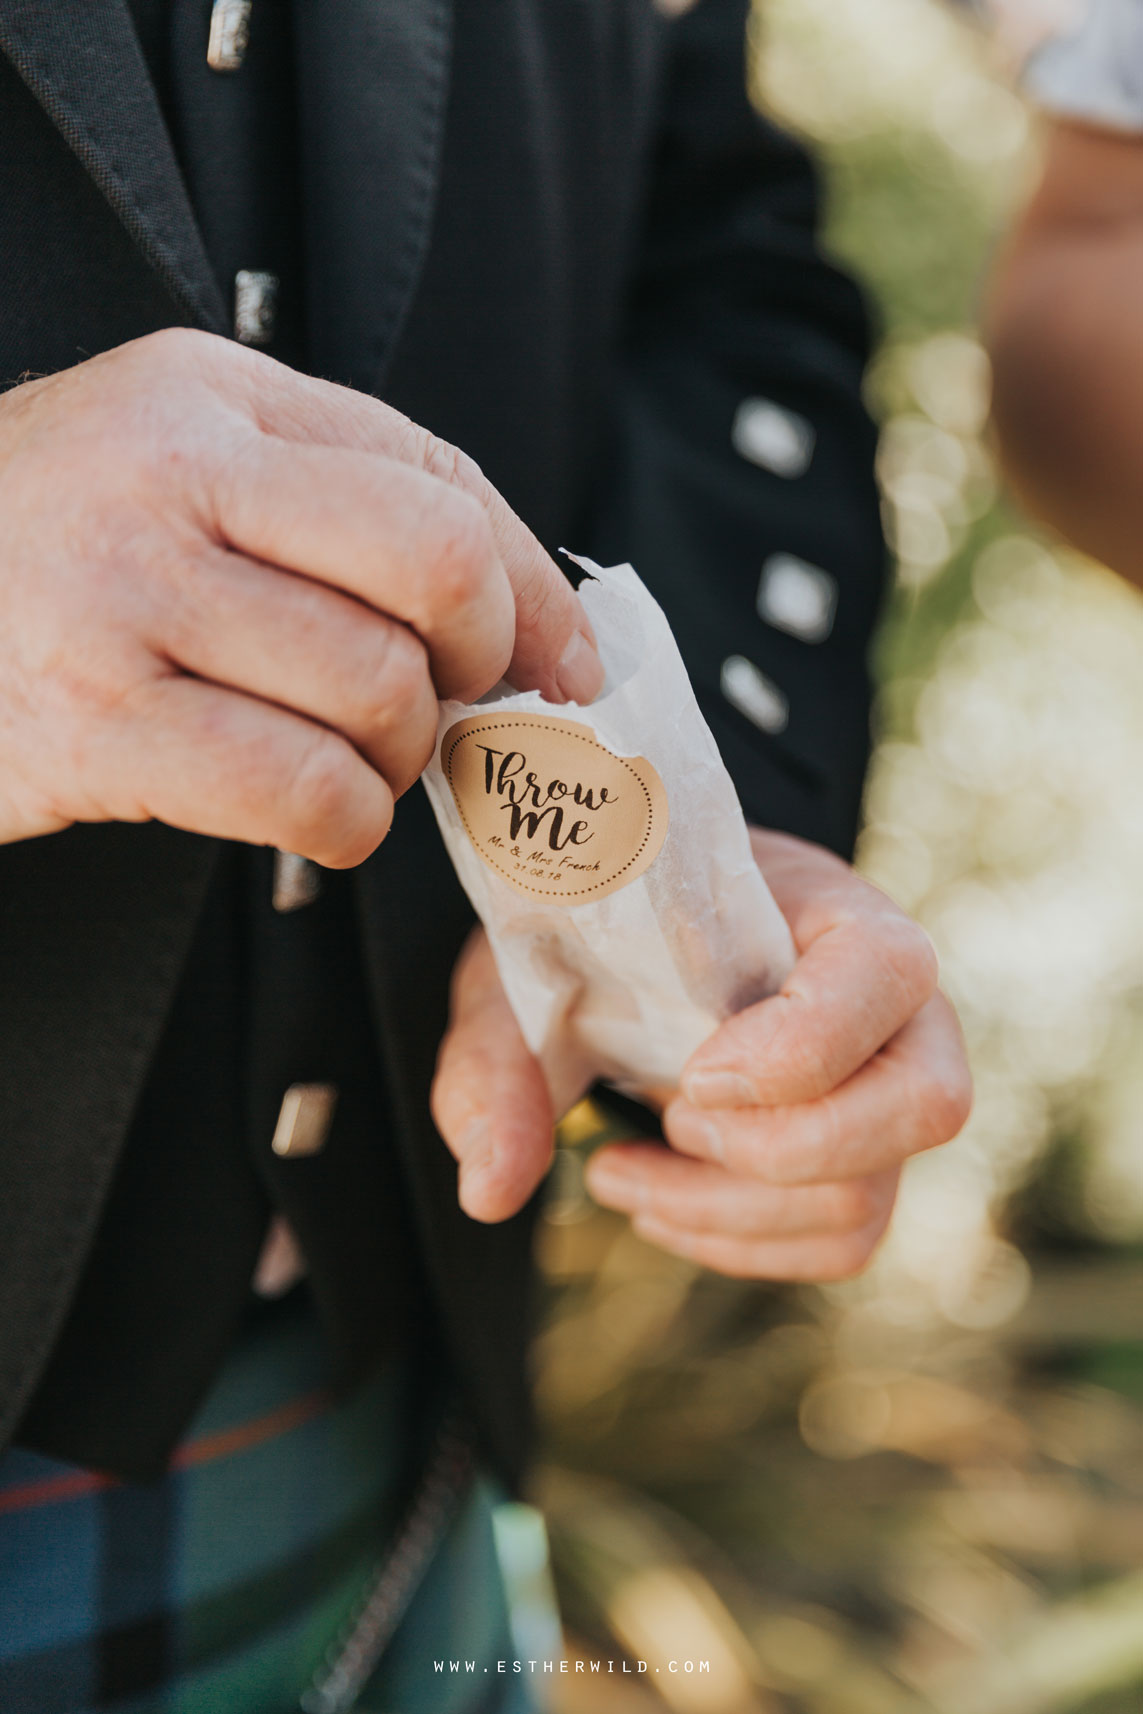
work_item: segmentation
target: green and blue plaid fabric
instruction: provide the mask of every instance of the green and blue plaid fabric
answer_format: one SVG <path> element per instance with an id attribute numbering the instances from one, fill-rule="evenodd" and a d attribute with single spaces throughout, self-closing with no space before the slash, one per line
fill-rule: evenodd
<path id="1" fill-rule="evenodd" d="M 322 1340 L 313 1314 L 302 1312 L 254 1330 L 237 1349 L 162 1481 L 148 1485 L 123 1483 L 16 1448 L 0 1459 L 0 1708 L 7 1714 L 336 1714 L 350 1705 L 364 1714 L 526 1714 L 536 1707 L 527 1683 L 497 1675 L 495 1661 L 513 1655 L 511 1620 L 492 1530 L 497 1490 L 477 1472 L 436 1507 L 436 1526 L 411 1589 L 400 1595 L 401 1616 L 379 1664 L 358 1687 L 343 1666 L 377 1597 L 378 1574 L 399 1523 L 395 1492 L 405 1391 L 399 1370 L 370 1383 L 346 1403 L 335 1404 L 325 1389 Z M 467 1659 L 477 1670 L 455 1672 L 436 1663 Z"/>

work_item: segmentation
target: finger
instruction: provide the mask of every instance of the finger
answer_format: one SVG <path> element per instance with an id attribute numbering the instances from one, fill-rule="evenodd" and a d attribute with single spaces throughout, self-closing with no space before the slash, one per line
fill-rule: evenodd
<path id="1" fill-rule="evenodd" d="M 936 957 L 926 934 L 889 901 L 827 855 L 829 885 L 811 906 L 807 901 L 793 912 L 791 924 L 802 955 L 778 994 L 735 1015 L 694 1053 L 683 1071 L 681 1091 L 694 1106 L 714 1108 L 773 1106 L 811 1100 L 837 1087 L 892 1038 L 934 993 L 938 975 Z"/>
<path id="2" fill-rule="evenodd" d="M 514 598 L 487 521 L 477 502 L 416 469 L 357 451 L 288 443 L 258 436 L 216 481 L 216 526 L 225 544 L 246 554 L 332 585 L 413 628 L 427 646 L 437 693 L 473 701 L 501 678 L 511 659 L 515 630 Z"/>
<path id="3" fill-rule="evenodd" d="M 287 849 L 336 869 L 361 863 L 385 837 L 392 819 L 393 796 L 385 781 L 342 737 L 264 702 L 172 672 L 147 682 L 111 717 L 94 727 L 82 776 L 100 782 L 101 801 L 93 806 L 92 819 L 157 820 L 200 834 Z"/>
<path id="4" fill-rule="evenodd" d="M 506 1219 L 522 1207 L 543 1178 L 552 1159 L 554 1120 L 546 1082 L 539 1064 L 528 1049 L 502 987 L 486 937 L 480 931 L 471 938 L 454 972 L 450 1022 L 440 1050 L 431 1098 L 433 1118 L 460 1167 L 459 1194 L 462 1207 L 475 1219 L 491 1222 Z"/>
<path id="5" fill-rule="evenodd" d="M 853 866 L 824 847 L 788 834 L 751 826 L 750 833 L 751 845 L 757 862 L 780 909 L 789 922 L 799 951 L 804 951 L 831 923 L 851 909 L 855 900 L 867 896 L 886 904 L 885 897 L 870 883 L 854 871 Z"/>
<path id="6" fill-rule="evenodd" d="M 910 1156 L 950 1141 L 965 1124 L 971 1105 L 971 1086 L 959 1026 L 950 1004 L 938 992 L 892 1041 L 841 1087 L 817 1099 L 798 1104 L 712 1112 L 677 1098 L 664 1113 L 664 1131 L 673 1146 L 684 1153 L 778 1185 L 822 1183 L 891 1171 Z"/>
<path id="7" fill-rule="evenodd" d="M 378 400 L 331 383 L 299 375 L 261 354 L 248 354 L 256 360 L 249 366 L 249 401 L 259 423 L 269 433 L 284 440 L 351 448 L 392 458 L 435 477 L 475 500 L 485 515 L 513 593 L 516 613 L 515 637 L 508 677 L 518 689 L 538 688 L 549 700 L 591 702 L 604 682 L 592 628 L 578 598 L 567 579 L 471 458 Z"/>
<path id="8" fill-rule="evenodd" d="M 538 689 L 551 700 L 591 703 L 602 688 L 604 675 L 592 626 L 574 589 L 543 548 L 470 457 L 409 422 L 401 453 L 431 473 L 466 492 L 480 504 L 488 519 L 515 598 L 516 626 L 513 656 L 506 676 L 517 689 Z"/>
<path id="9" fill-rule="evenodd" d="M 592 1196 L 606 1206 L 677 1228 L 716 1235 L 767 1238 L 841 1233 L 863 1229 L 891 1207 L 898 1176 L 894 1171 L 867 1178 L 803 1187 L 779 1187 L 651 1145 L 615 1145 L 596 1151 L 587 1167 L 586 1180 Z"/>
<path id="10" fill-rule="evenodd" d="M 237 554 L 216 552 L 200 555 L 181 572 L 176 598 L 165 613 L 159 641 L 166 654 L 191 673 L 291 709 L 342 733 L 384 777 L 397 798 L 419 777 L 432 753 L 437 733 L 438 705 L 423 644 L 409 628 L 378 615 L 372 608 L 312 580 L 275 570 Z"/>
<path id="11" fill-rule="evenodd" d="M 648 1216 L 634 1216 L 631 1227 L 641 1237 L 657 1247 L 725 1275 L 738 1278 L 779 1281 L 826 1282 L 852 1277 L 867 1267 L 888 1224 L 888 1214 L 861 1231 L 837 1235 L 782 1239 L 759 1239 L 722 1236 L 673 1226 Z"/>

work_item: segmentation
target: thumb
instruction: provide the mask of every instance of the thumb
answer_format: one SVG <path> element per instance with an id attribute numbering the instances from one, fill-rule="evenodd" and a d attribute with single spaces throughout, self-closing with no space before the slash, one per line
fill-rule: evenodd
<path id="1" fill-rule="evenodd" d="M 502 987 L 486 936 L 479 929 L 470 937 L 453 973 L 450 1022 L 439 1052 L 431 1099 L 432 1114 L 440 1132 L 459 1165 L 459 1198 L 462 1208 L 474 1219 L 490 1223 L 508 1218 L 523 1206 L 542 1179 L 552 1159 L 554 1120 L 546 1082 L 539 1063 L 528 1049 Z"/>

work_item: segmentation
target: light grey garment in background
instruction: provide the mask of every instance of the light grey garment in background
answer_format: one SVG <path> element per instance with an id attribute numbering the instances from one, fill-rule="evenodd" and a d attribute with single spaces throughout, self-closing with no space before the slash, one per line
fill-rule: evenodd
<path id="1" fill-rule="evenodd" d="M 1023 84 L 1036 103 L 1051 113 L 1123 131 L 1143 133 L 1143 0 L 1087 0 L 1080 23 L 1052 34 L 1033 51 L 1024 67 Z M 997 0 L 997 12 L 1004 13 L 1004 0 Z M 1022 10 L 1030 11 L 1029 0 L 1023 0 Z"/>

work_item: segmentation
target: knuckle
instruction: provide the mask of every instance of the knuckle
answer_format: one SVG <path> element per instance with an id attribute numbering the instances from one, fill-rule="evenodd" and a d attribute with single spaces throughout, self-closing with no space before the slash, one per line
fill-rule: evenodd
<path id="1" fill-rule="evenodd" d="M 157 363 L 162 369 L 195 370 L 226 361 L 233 343 L 203 329 L 188 327 L 168 327 L 146 335 L 134 342 L 134 348 L 147 365 Z"/>
<path id="2" fill-rule="evenodd" d="M 906 919 L 907 931 L 904 935 L 907 959 L 913 973 L 913 979 L 919 991 L 927 998 L 936 991 L 940 973 L 938 956 L 933 941 L 925 930 L 914 919 Z"/>
<path id="3" fill-rule="evenodd" d="M 695 1220 L 696 1211 L 690 1198 L 679 1195 L 677 1189 L 640 1176 L 635 1178 L 631 1187 L 635 1200 L 635 1205 L 640 1211 L 670 1226 L 686 1228 Z"/>
<path id="4" fill-rule="evenodd" d="M 427 657 L 424 647 L 409 631 L 395 624 L 383 624 L 375 629 L 357 664 L 354 685 L 350 693 L 354 706 L 355 724 L 366 731 L 377 732 L 405 724 L 423 701 L 425 688 L 429 680 Z"/>
<path id="5" fill-rule="evenodd" d="M 230 546 L 233 521 L 251 515 L 252 499 L 263 490 L 267 438 L 257 424 L 241 413 L 213 410 L 211 418 L 211 432 L 195 445 L 195 461 L 200 477 L 199 511 L 207 522 L 210 538 L 226 546 Z"/>
<path id="6" fill-rule="evenodd" d="M 302 759 L 291 770 L 282 806 L 293 843 L 307 853 L 319 853 L 323 862 L 334 868 L 351 868 L 369 856 L 388 832 L 389 818 L 375 793 L 371 804 L 366 804 L 360 789 L 360 761 L 344 743 L 329 734 L 317 732 Z"/>
<path id="7" fill-rule="evenodd" d="M 479 503 L 467 494 L 454 489 L 443 495 L 435 510 L 430 551 L 430 572 L 432 596 L 435 605 L 452 612 L 471 605 L 483 595 L 492 558 L 492 539 L 489 523 Z"/>
<path id="8" fill-rule="evenodd" d="M 481 1066 L 473 1064 L 474 1056 L 470 1051 L 458 1046 L 452 1037 L 446 1035 L 439 1052 L 435 1077 L 430 1096 L 430 1109 L 434 1123 L 441 1135 L 451 1142 L 455 1139 L 475 1106 L 469 1092 L 474 1077 L 479 1077 Z"/>
<path id="9" fill-rule="evenodd" d="M 394 625 L 387 628 L 387 635 L 382 644 L 382 656 L 379 669 L 375 677 L 382 691 L 378 717 L 386 721 L 406 722 L 420 706 L 425 706 L 426 691 L 431 684 L 427 651 L 421 641 L 406 629 Z"/>
<path id="10" fill-rule="evenodd" d="M 420 779 L 433 756 L 436 746 L 436 722 L 417 722 L 401 732 L 399 744 L 386 756 L 383 773 L 394 799 L 400 798 Z"/>
<path id="11" fill-rule="evenodd" d="M 133 729 L 146 731 L 165 675 L 151 662 L 132 673 L 97 675 L 74 662 L 60 663 L 52 678 L 39 681 L 36 709 L 40 742 L 38 791 L 48 806 L 102 802 L 113 805 L 115 818 L 128 821 L 147 819 L 149 813 L 138 801 L 136 780 L 118 766 L 122 744 Z"/>
<path id="12" fill-rule="evenodd" d="M 58 649 L 39 679 L 61 730 L 72 731 L 76 749 L 83 748 L 111 723 L 132 721 L 144 713 L 155 680 L 163 675 L 141 647 L 138 652 L 116 649 L 106 637 L 101 648 L 90 647 L 82 651 Z"/>
<path id="13" fill-rule="evenodd" d="M 793 1068 L 797 1075 L 800 1084 L 809 1098 L 823 1097 L 832 1090 L 836 1082 L 836 1070 L 830 1044 L 824 1037 L 814 1033 L 807 1033 L 790 1056 L 796 1062 Z"/>
<path id="14" fill-rule="evenodd" d="M 837 1178 L 850 1140 L 844 1109 L 838 1101 L 828 1094 L 819 1097 L 802 1109 L 790 1108 L 784 1146 L 775 1153 L 775 1162 L 781 1181 L 790 1184 L 812 1184 Z"/>
<path id="15" fill-rule="evenodd" d="M 426 431 L 421 444 L 421 463 L 425 470 L 451 486 L 464 491 L 480 502 L 491 492 L 490 485 L 476 461 L 456 446 Z"/>
<path id="16" fill-rule="evenodd" d="M 164 362 L 177 361 L 194 356 L 211 341 L 213 336 L 199 329 L 173 326 L 157 330 L 142 337 L 137 343 L 136 349 L 154 356 L 161 356 Z"/>
<path id="17" fill-rule="evenodd" d="M 819 1163 L 827 1152 L 822 1137 L 811 1131 L 809 1137 L 796 1109 L 789 1109 L 766 1119 L 760 1126 L 756 1121 L 744 1135 L 737 1135 L 727 1153 L 729 1166 L 774 1187 L 788 1189 L 812 1183 L 822 1175 Z"/>
<path id="18" fill-rule="evenodd" d="M 446 1044 L 442 1044 L 442 1050 L 438 1057 L 436 1070 L 429 1097 L 429 1108 L 432 1122 L 440 1136 L 448 1143 L 450 1118 L 449 1087 L 445 1080 L 443 1051 Z"/>
<path id="19" fill-rule="evenodd" d="M 971 1111 L 973 1094 L 971 1078 L 966 1064 L 962 1063 L 928 1075 L 922 1092 L 923 1130 L 929 1147 L 940 1146 L 955 1137 L 967 1122 Z"/>
<path id="20" fill-rule="evenodd" d="M 437 704 L 431 685 L 427 651 L 414 635 L 398 625 L 390 625 L 381 637 L 371 637 L 347 693 L 348 707 L 346 730 L 371 754 L 384 763 L 383 771 L 395 796 L 399 796 L 420 777 L 435 750 L 437 731 Z"/>
<path id="21" fill-rule="evenodd" d="M 436 1129 L 456 1159 L 460 1158 L 456 1144 L 464 1127 L 468 1111 L 468 1105 L 458 1091 L 451 1060 L 443 1056 L 439 1060 L 429 1102 L 431 1118 Z"/>
<path id="22" fill-rule="evenodd" d="M 486 1052 L 470 1041 L 466 1041 L 462 1039 L 452 1038 L 448 1045 L 447 1062 L 448 1072 L 453 1088 L 459 1090 L 471 1090 L 482 1086 L 487 1079 L 488 1061 Z"/>
<path id="23" fill-rule="evenodd" d="M 218 560 L 209 551 L 171 555 L 168 562 L 158 555 L 153 565 L 156 578 L 154 618 L 158 628 L 164 653 L 181 660 L 191 653 L 222 624 L 227 623 L 233 611 L 233 593 L 230 566 L 226 559 Z"/>
<path id="24" fill-rule="evenodd" d="M 934 944 L 921 926 L 879 895 L 876 908 L 850 915 L 848 926 L 860 943 L 866 968 L 866 980 L 873 992 L 903 1020 L 918 1011 L 934 995 L 940 975 Z"/>
<path id="25" fill-rule="evenodd" d="M 836 1230 L 842 1233 L 860 1233 L 872 1224 L 880 1212 L 880 1201 L 875 1187 L 866 1180 L 853 1180 L 834 1186 L 832 1194 L 833 1213 Z"/>
<path id="26" fill-rule="evenodd" d="M 454 1092 L 447 1082 L 442 1083 L 438 1071 L 438 1081 L 434 1083 L 430 1097 L 430 1113 L 434 1127 L 456 1160 L 460 1159 L 457 1142 L 464 1123 L 464 1115 L 458 1108 Z"/>
<path id="27" fill-rule="evenodd" d="M 934 945 L 926 931 L 915 921 L 895 909 L 882 918 L 882 954 L 890 975 L 904 990 L 917 1009 L 935 993 L 939 977 L 939 963 Z"/>
<path id="28" fill-rule="evenodd" d="M 796 1189 L 809 1181 L 810 1171 L 804 1158 L 800 1157 L 797 1149 L 790 1146 L 781 1138 L 771 1142 L 753 1140 L 728 1153 L 728 1163 L 732 1170 L 741 1171 L 776 1189 Z"/>
<path id="29" fill-rule="evenodd" d="M 261 822 L 276 814 L 276 819 L 285 823 L 285 831 L 295 834 L 303 833 L 303 819 L 293 795 L 298 772 L 295 754 L 278 733 L 262 733 L 235 742 L 222 712 L 216 706 L 205 726 L 206 737 L 213 749 L 227 750 L 228 775 L 243 799 Z"/>
<path id="30" fill-rule="evenodd" d="M 419 446 L 421 466 L 426 472 L 450 484 L 459 484 L 461 454 L 455 446 L 428 431 L 424 431 Z"/>
<path id="31" fill-rule="evenodd" d="M 407 777 L 401 784 L 395 795 L 399 796 L 413 784 L 423 776 L 431 761 L 437 748 L 437 724 L 434 718 L 426 721 L 418 742 L 416 736 L 410 736 L 408 748 Z"/>
<path id="32" fill-rule="evenodd" d="M 565 585 L 557 573 L 547 577 L 539 559 L 531 563 L 517 567 L 513 589 L 518 630 L 528 633 L 537 630 L 553 605 L 564 595 Z M 568 622 L 565 628 L 566 636 L 570 638 L 572 631 L 570 600 Z"/>
<path id="33" fill-rule="evenodd" d="M 823 1258 L 822 1265 L 816 1270 L 815 1277 L 826 1282 L 839 1281 L 857 1277 L 868 1269 L 876 1252 L 880 1234 L 866 1231 L 858 1234 L 848 1234 L 832 1241 Z"/>

